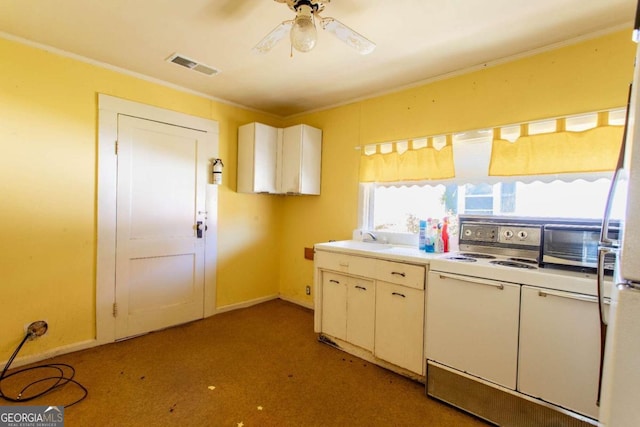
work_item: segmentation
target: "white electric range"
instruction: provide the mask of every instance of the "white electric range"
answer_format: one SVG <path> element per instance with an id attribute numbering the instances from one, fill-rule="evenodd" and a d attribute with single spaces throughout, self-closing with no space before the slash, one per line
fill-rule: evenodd
<path id="1" fill-rule="evenodd" d="M 514 219 L 509 222 L 504 221 L 498 222 L 479 220 L 472 217 L 461 220 L 459 235 L 459 252 L 446 253 L 430 262 L 430 271 L 455 274 L 476 278 L 507 282 L 522 285 L 528 285 L 595 296 L 597 292 L 596 274 L 593 273 L 539 266 L 542 224 L 529 223 Z M 610 291 L 609 286 L 606 291 L 607 295 Z"/>
<path id="2" fill-rule="evenodd" d="M 525 425 L 540 425 L 550 418 L 557 425 L 593 425 L 599 412 L 596 404 L 599 346 L 597 280 L 595 273 L 546 267 L 541 267 L 539 262 L 543 224 L 502 218 L 482 220 L 461 217 L 460 228 L 459 252 L 443 254 L 430 262 L 425 300 L 425 349 L 427 369 L 427 394 L 501 425 L 517 418 Z M 478 400 L 470 399 L 469 395 L 486 397 Z M 605 286 L 605 296 L 609 295 L 611 286 Z"/>

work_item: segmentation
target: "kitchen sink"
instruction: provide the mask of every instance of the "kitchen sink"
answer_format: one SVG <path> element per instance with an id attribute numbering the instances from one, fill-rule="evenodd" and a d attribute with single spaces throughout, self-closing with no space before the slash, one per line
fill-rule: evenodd
<path id="1" fill-rule="evenodd" d="M 344 240 L 346 241 L 342 241 L 332 242 L 334 246 L 342 247 L 346 249 L 360 250 L 369 251 L 380 251 L 387 250 L 393 248 L 393 245 L 386 243 L 372 241 Z"/>

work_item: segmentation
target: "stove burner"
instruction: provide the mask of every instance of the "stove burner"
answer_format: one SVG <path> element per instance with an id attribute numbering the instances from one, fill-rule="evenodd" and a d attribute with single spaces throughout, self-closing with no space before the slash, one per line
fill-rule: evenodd
<path id="1" fill-rule="evenodd" d="M 479 259 L 494 259 L 497 257 L 489 254 L 477 253 L 461 253 L 462 256 L 467 257 Z"/>
<path id="2" fill-rule="evenodd" d="M 537 269 L 537 267 L 525 263 L 506 260 L 495 260 L 489 262 L 492 264 L 518 268 L 533 269 Z"/>
<path id="3" fill-rule="evenodd" d="M 446 258 L 448 260 L 458 261 L 465 262 L 475 262 L 478 260 L 476 259 L 464 256 L 451 256 Z"/>
<path id="4" fill-rule="evenodd" d="M 535 264 L 539 263 L 537 261 L 532 259 L 523 258 L 511 257 L 513 258 L 508 258 L 509 261 L 519 262 L 524 263 L 531 264 Z"/>

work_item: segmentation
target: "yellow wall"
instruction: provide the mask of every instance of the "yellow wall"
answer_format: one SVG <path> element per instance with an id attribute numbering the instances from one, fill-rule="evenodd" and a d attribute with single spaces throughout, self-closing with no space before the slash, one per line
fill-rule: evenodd
<path id="1" fill-rule="evenodd" d="M 575 45 L 384 96 L 287 120 L 282 120 L 175 90 L 0 38 L 0 195 L 0 325 L 0 360 L 6 359 L 21 337 L 24 325 L 43 318 L 51 325 L 47 336 L 26 346 L 23 354 L 35 353 L 92 339 L 95 334 L 97 92 L 216 120 L 220 127 L 220 156 L 225 162 L 224 183 L 219 192 L 217 307 L 244 302 L 282 292 L 285 297 L 310 305 L 313 297 L 304 296 L 304 285 L 313 285 L 313 263 L 303 258 L 303 248 L 328 239 L 348 239 L 357 224 L 358 177 L 359 152 L 353 147 L 367 143 L 483 127 L 624 105 L 632 71 L 634 46 L 630 41 L 630 31 L 623 31 Z M 253 120 L 279 126 L 303 122 L 323 129 L 322 196 L 294 197 L 236 194 L 236 127 Z"/>
<path id="2" fill-rule="evenodd" d="M 304 286 L 313 282 L 312 263 L 303 261 L 303 247 L 322 241 L 348 239 L 357 225 L 357 207 L 359 152 L 353 148 L 358 145 L 482 128 L 610 108 L 624 106 L 632 76 L 636 44 L 631 41 L 631 30 L 624 30 L 601 37 L 446 79 L 341 107 L 297 117 L 289 122 L 303 122 L 323 129 L 322 195 L 318 198 L 286 198 L 284 209 L 286 238 L 282 248 L 280 293 L 310 305 L 312 298 L 304 295 Z"/>
<path id="3" fill-rule="evenodd" d="M 22 356 L 89 340 L 95 338 L 97 122 L 97 93 L 103 93 L 218 121 L 220 130 L 219 156 L 226 162 L 224 184 L 219 190 L 218 307 L 278 294 L 278 254 L 272 250 L 264 251 L 279 237 L 276 233 L 281 215 L 282 199 L 266 196 L 235 193 L 236 134 L 240 124 L 258 120 L 278 126 L 282 120 L 209 100 L 4 39 L 0 39 L 0 195 L 0 326 L 0 360 L 6 360 L 23 335 L 24 325 L 42 318 L 49 322 L 49 330 L 44 339 L 35 341 L 24 348 Z"/>

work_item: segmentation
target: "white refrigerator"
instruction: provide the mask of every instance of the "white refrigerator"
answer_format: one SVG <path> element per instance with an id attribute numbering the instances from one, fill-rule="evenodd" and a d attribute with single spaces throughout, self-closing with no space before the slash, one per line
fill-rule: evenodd
<path id="1" fill-rule="evenodd" d="M 614 272 L 614 289 L 612 293 L 610 308 L 601 303 L 601 316 L 608 324 L 603 323 L 602 329 L 604 341 L 600 401 L 599 425 L 609 427 L 640 426 L 640 116 L 640 49 L 636 55 L 636 65 L 633 82 L 631 86 L 625 137 L 618 167 L 613 180 L 603 223 L 598 263 L 602 265 L 606 253 L 612 252 L 616 254 L 616 266 Z M 620 238 L 617 242 L 607 238 L 607 230 L 614 206 L 620 206 L 620 201 L 623 205 L 623 216 L 620 229 Z M 637 11 L 634 39 L 638 43 L 638 15 Z M 601 271 L 598 276 L 602 284 Z"/>

